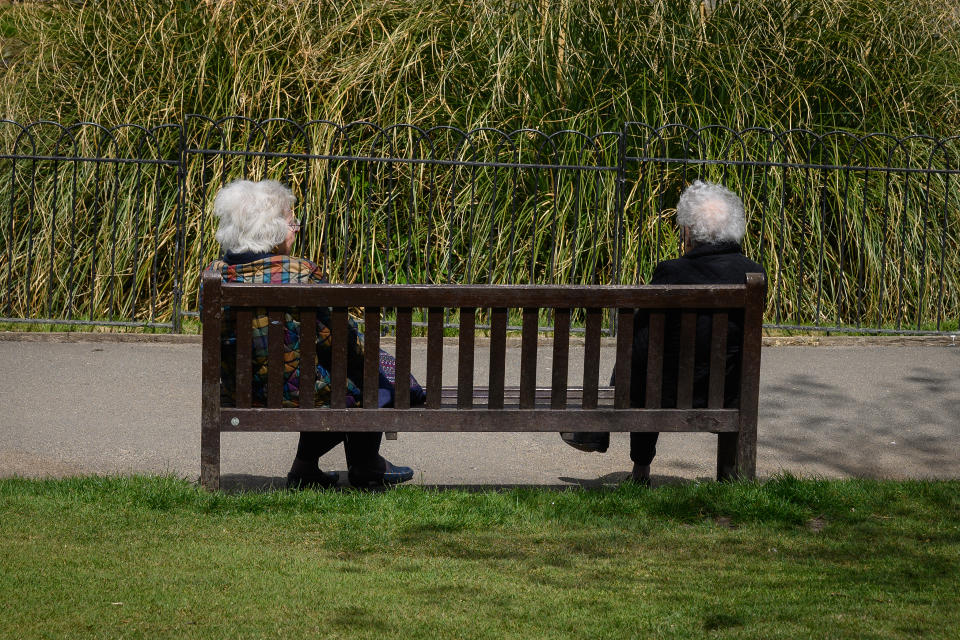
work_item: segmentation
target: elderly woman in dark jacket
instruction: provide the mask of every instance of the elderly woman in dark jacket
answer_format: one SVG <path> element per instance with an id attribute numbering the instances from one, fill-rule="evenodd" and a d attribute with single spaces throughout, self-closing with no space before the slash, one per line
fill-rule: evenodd
<path id="1" fill-rule="evenodd" d="M 697 180 L 684 190 L 677 205 L 677 221 L 683 235 L 684 255 L 678 259 L 663 261 L 656 265 L 650 284 L 744 284 L 747 273 L 763 273 L 762 266 L 746 257 L 742 251 L 741 242 L 745 233 L 745 212 L 741 198 L 721 185 Z M 635 313 L 631 381 L 631 406 L 644 407 L 649 317 L 646 312 Z M 737 406 L 739 398 L 740 357 L 743 319 L 742 313 L 730 315 L 728 323 L 727 369 L 725 373 L 725 407 Z M 706 407 L 709 370 L 710 318 L 702 315 L 697 322 L 697 345 L 695 350 L 693 407 Z M 663 387 L 661 407 L 676 407 L 677 368 L 679 345 L 679 318 L 667 318 L 664 354 Z M 644 485 L 650 485 L 650 465 L 655 456 L 658 433 L 630 433 L 630 456 L 634 466 L 629 480 Z M 606 452 L 610 434 L 597 432 L 561 433 L 565 442 L 578 449 L 590 452 Z"/>
<path id="2" fill-rule="evenodd" d="M 290 190 L 279 182 L 268 180 L 257 182 L 239 180 L 222 187 L 215 197 L 214 213 L 218 220 L 216 238 L 222 250 L 222 257 L 206 268 L 220 272 L 224 282 L 287 283 L 326 283 L 318 266 L 308 260 L 289 255 L 301 223 L 292 215 L 295 198 Z M 378 454 L 382 432 L 339 433 L 302 431 L 294 461 L 286 479 L 289 488 L 328 488 L 338 483 L 337 473 L 323 472 L 318 466 L 319 458 L 339 443 L 344 443 L 350 485 L 363 488 L 401 483 L 412 478 L 414 472 L 409 467 L 395 466 Z M 283 406 L 297 406 L 299 398 L 299 317 L 288 312 L 284 336 L 287 353 L 283 393 Z M 331 337 L 328 327 L 329 314 L 320 310 L 317 323 L 317 361 L 316 390 L 317 406 L 329 406 Z M 266 329 L 268 321 L 265 310 L 255 315 L 253 322 L 253 403 L 264 403 L 267 370 Z M 360 388 L 363 378 L 363 338 L 351 320 L 348 350 L 348 407 L 360 404 L 362 397 Z M 381 361 L 387 361 L 380 374 L 380 405 L 385 406 L 393 401 L 394 383 L 385 373 L 392 372 L 390 355 L 381 352 Z M 222 375 L 227 395 L 232 397 L 235 363 L 230 357 L 231 350 L 225 348 Z M 411 404 L 422 403 L 425 395 L 415 381 L 411 380 Z M 225 343 L 236 342 L 231 322 L 225 322 L 225 333 L 221 337 Z"/>

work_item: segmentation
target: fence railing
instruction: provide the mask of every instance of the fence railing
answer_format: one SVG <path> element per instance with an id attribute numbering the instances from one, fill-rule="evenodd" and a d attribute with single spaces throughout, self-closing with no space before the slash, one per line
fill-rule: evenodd
<path id="1" fill-rule="evenodd" d="M 347 124 L 188 116 L 183 123 L 155 126 L 0 122 L 0 323 L 19 323 L 140 326 L 180 331 L 195 316 L 200 272 L 217 254 L 210 204 L 217 189 L 230 179 L 272 177 L 290 184 L 298 198 L 298 216 L 305 222 L 294 251 L 321 264 L 334 281 L 379 282 L 631 284 L 647 281 L 658 261 L 680 255 L 673 210 L 682 188 L 696 177 L 722 182 L 743 197 L 749 217 L 744 251 L 766 267 L 770 283 L 766 321 L 769 328 L 887 333 L 944 333 L 957 331 L 960 265 L 960 138 L 784 131 L 628 123 L 620 130 L 589 135 L 574 131 L 423 128 L 405 124 L 382 127 L 364 121 Z"/>

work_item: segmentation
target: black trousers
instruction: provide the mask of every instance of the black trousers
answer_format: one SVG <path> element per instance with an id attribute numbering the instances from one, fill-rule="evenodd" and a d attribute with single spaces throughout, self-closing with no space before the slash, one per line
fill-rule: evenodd
<path id="1" fill-rule="evenodd" d="M 655 432 L 650 433 L 646 432 L 635 432 L 630 434 L 630 458 L 636 464 L 646 466 L 650 465 L 656 454 L 656 444 L 658 439 L 659 433 Z"/>
<path id="2" fill-rule="evenodd" d="M 376 469 L 381 466 L 379 451 L 383 432 L 301 432 L 296 457 L 303 460 L 314 461 L 342 442 L 344 445 L 346 460 L 348 468 Z"/>

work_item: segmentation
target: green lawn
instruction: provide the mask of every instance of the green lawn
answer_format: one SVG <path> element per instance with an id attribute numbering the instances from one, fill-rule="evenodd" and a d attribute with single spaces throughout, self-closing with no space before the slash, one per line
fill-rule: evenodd
<path id="1" fill-rule="evenodd" d="M 184 481 L 168 478 L 88 478 L 57 481 L 0 480 L 0 638 L 627 638 L 638 637 L 687 638 L 957 638 L 960 620 L 960 482 L 805 481 L 785 475 L 762 483 L 693 484 L 649 490 L 637 488 L 562 491 L 531 489 L 477 493 L 406 488 L 385 492 L 206 494 Z"/>

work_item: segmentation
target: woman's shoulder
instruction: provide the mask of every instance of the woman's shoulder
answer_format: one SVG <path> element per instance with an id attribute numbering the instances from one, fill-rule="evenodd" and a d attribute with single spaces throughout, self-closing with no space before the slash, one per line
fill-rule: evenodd
<path id="1" fill-rule="evenodd" d="M 281 261 L 286 271 L 290 274 L 291 282 L 295 281 L 300 282 L 326 282 L 326 279 L 320 267 L 309 259 L 293 256 L 273 256 Z"/>
<path id="2" fill-rule="evenodd" d="M 322 272 L 318 266 L 308 259 L 286 255 L 267 255 L 248 262 L 235 264 L 222 260 L 217 260 L 209 264 L 205 269 L 219 271 L 227 282 L 289 283 L 326 282 Z"/>
<path id="3" fill-rule="evenodd" d="M 222 259 L 218 259 L 211 262 L 204 267 L 202 271 L 222 271 L 226 264 Z"/>
<path id="4" fill-rule="evenodd" d="M 264 258 L 256 263 L 252 263 L 248 266 L 260 274 L 263 282 L 278 283 L 294 283 L 325 282 L 322 272 L 314 262 L 304 258 L 287 255 L 272 255 Z"/>

